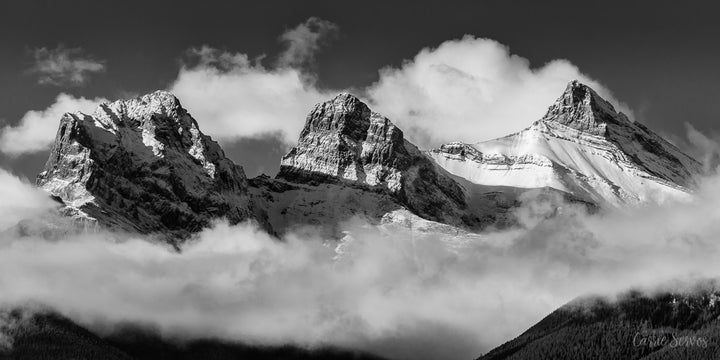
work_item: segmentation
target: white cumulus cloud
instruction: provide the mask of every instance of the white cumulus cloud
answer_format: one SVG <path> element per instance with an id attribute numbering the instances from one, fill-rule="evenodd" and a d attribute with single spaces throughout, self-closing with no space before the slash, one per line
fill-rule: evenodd
<path id="1" fill-rule="evenodd" d="M 422 147 L 429 147 L 451 141 L 475 142 L 504 136 L 527 127 L 544 115 L 547 109 L 561 94 L 570 80 L 576 79 L 593 88 L 610 102 L 619 105 L 608 89 L 582 72 L 568 60 L 554 60 L 538 68 L 533 68 L 528 59 L 512 54 L 508 47 L 493 40 L 466 36 L 461 39 L 446 41 L 435 48 L 423 48 L 413 59 L 405 62 L 398 68 L 390 67 L 382 69 L 378 81 L 367 89 L 368 95 L 377 111 L 382 113 L 404 129 L 409 138 Z M 622 105 L 618 108 L 632 117 L 626 106 Z"/>
<path id="2" fill-rule="evenodd" d="M 300 69 L 289 67 L 267 68 L 258 63 L 254 64 L 243 54 L 225 52 L 207 47 L 191 51 L 199 59 L 195 65 L 184 64 L 180 70 L 178 77 L 169 88 L 198 121 L 204 132 L 223 142 L 241 138 L 253 138 L 277 134 L 288 144 L 295 143 L 304 123 L 305 118 L 313 105 L 333 96 L 333 92 L 324 92 L 307 81 L 307 75 Z"/>
<path id="3" fill-rule="evenodd" d="M 108 100 L 99 98 L 89 99 L 78 97 L 61 92 L 56 98 L 54 103 L 44 110 L 32 110 L 25 113 L 16 126 L 6 125 L 0 132 L 0 151 L 11 156 L 42 151 L 46 151 L 54 140 L 61 117 L 64 113 L 79 111 L 91 114 L 99 104 Z"/>
<path id="4" fill-rule="evenodd" d="M 247 54 L 225 51 L 207 46 L 189 49 L 189 58 L 182 65 L 177 78 L 170 86 L 169 90 L 179 97 L 184 105 L 198 121 L 204 132 L 221 141 L 230 141 L 242 138 L 261 138 L 270 135 L 280 137 L 285 144 L 294 144 L 304 124 L 306 116 L 315 104 L 329 99 L 336 94 L 336 90 L 322 90 L 316 86 L 316 77 L 309 69 L 313 67 L 316 53 L 330 40 L 336 36 L 339 30 L 337 24 L 313 16 L 301 24 L 284 32 L 279 39 L 285 47 L 272 65 L 265 66 L 261 63 L 262 57 L 251 60 Z"/>
<path id="5" fill-rule="evenodd" d="M 583 73 L 568 60 L 555 60 L 535 69 L 526 58 L 510 53 L 509 48 L 493 40 L 466 36 L 460 39 L 447 41 L 434 48 L 424 48 L 413 58 L 398 68 L 388 67 L 380 70 L 378 81 L 355 94 L 368 101 L 371 107 L 389 118 L 404 130 L 408 139 L 426 149 L 450 141 L 474 142 L 504 136 L 524 128 L 542 117 L 548 108 L 562 93 L 569 82 L 576 79 L 588 85 L 632 118 L 632 113 L 625 104 L 619 102 L 605 86 Z M 286 32 L 281 37 L 288 45 L 276 67 L 265 67 L 241 53 L 233 53 L 207 47 L 190 50 L 196 59 L 195 65 L 184 64 L 171 88 L 198 120 L 206 132 L 222 140 L 278 134 L 288 144 L 294 144 L 307 114 L 315 103 L 328 100 L 343 89 L 321 89 L 316 86 L 315 76 L 308 67 L 301 65 L 305 60 L 312 59 L 323 39 L 337 31 L 333 24 L 310 18 L 306 23 Z M 303 59 L 298 61 L 282 59 Z"/>

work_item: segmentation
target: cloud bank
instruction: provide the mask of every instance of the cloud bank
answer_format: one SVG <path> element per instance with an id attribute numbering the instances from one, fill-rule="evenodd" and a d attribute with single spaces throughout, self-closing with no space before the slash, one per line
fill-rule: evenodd
<path id="1" fill-rule="evenodd" d="M 84 86 L 89 80 L 91 75 L 104 72 L 107 69 L 104 61 L 97 60 L 86 54 L 82 48 L 67 48 L 62 45 L 58 45 L 55 49 L 49 49 L 45 47 L 35 49 L 33 52 L 35 63 L 30 71 L 38 76 L 38 83 L 44 85 L 67 86 Z"/>
<path id="2" fill-rule="evenodd" d="M 137 237 L 120 238 L 104 233 L 68 233 L 51 241 L 33 235 L 20 237 L 7 230 L 0 239 L 0 304 L 11 305 L 40 300 L 83 324 L 104 324 L 104 330 L 116 323 L 129 321 L 157 325 L 166 336 L 184 338 L 212 336 L 257 344 L 276 345 L 291 343 L 306 346 L 331 345 L 366 350 L 396 359 L 465 359 L 474 357 L 515 336 L 559 306 L 578 296 L 594 293 L 610 295 L 634 286 L 650 287 L 674 279 L 718 276 L 720 251 L 716 238 L 720 230 L 720 176 L 705 179 L 694 200 L 633 209 L 617 210 L 590 216 L 568 205 L 557 216 L 547 219 L 548 204 L 532 198 L 517 212 L 524 225 L 504 231 L 457 237 L 434 231 L 425 232 L 397 226 L 371 226 L 359 220 L 346 224 L 341 257 L 335 251 L 337 243 L 306 231 L 277 240 L 248 223 L 232 226 L 220 222 L 201 233 L 179 253 Z M 0 214 L 14 214 L 21 207 L 34 209 L 31 215 L 45 206 L 35 189 L 5 173 L 0 173 L 0 181 L 24 195 L 0 204 Z"/>

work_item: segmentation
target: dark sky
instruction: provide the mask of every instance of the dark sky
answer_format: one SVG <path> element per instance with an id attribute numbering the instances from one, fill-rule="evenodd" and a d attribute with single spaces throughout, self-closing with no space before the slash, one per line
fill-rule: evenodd
<path id="1" fill-rule="evenodd" d="M 320 85 L 330 88 L 364 87 L 378 79 L 378 69 L 413 57 L 420 49 L 468 34 L 490 38 L 509 46 L 512 52 L 530 60 L 534 67 L 553 59 L 565 58 L 612 90 L 616 97 L 634 109 L 637 119 L 650 124 L 661 133 L 682 135 L 686 120 L 707 134 L 720 130 L 716 122 L 720 117 L 720 35 L 719 6 L 709 1 L 441 1 L 206 1 L 23 1 L 0 1 L 0 119 L 15 124 L 27 110 L 47 108 L 61 90 L 79 96 L 117 98 L 129 93 L 140 93 L 165 87 L 177 76 L 180 55 L 192 46 L 208 45 L 253 56 L 278 53 L 282 48 L 277 39 L 279 34 L 314 16 L 334 22 L 340 27 L 340 36 L 316 58 Z M 32 49 L 42 47 L 55 48 L 58 44 L 82 48 L 95 57 L 107 61 L 107 71 L 94 77 L 87 86 L 67 88 L 39 85 L 36 78 L 27 71 L 33 64 Z M 30 177 L 40 169 L 47 154 L 37 154 L 14 159 L 0 158 L 0 165 Z M 229 145 L 228 153 L 241 164 L 250 161 L 242 156 L 256 143 L 241 143 Z M 262 156 L 275 157 L 281 153 L 276 144 L 267 148 L 273 150 Z M 244 164 L 251 176 L 261 171 L 260 166 Z"/>

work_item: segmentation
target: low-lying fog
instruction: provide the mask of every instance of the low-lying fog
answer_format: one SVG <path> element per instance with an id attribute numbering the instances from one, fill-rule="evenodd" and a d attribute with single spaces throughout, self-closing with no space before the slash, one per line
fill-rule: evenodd
<path id="1" fill-rule="evenodd" d="M 140 322 L 156 326 L 167 336 L 181 339 L 208 336 L 270 345 L 292 343 L 310 347 L 329 345 L 366 350 L 397 359 L 471 359 L 519 334 L 553 310 L 581 294 L 611 294 L 637 286 L 648 287 L 674 279 L 715 276 L 719 273 L 720 177 L 706 177 L 692 200 L 634 209 L 614 210 L 592 215 L 566 204 L 557 216 L 547 219 L 548 204 L 531 199 L 517 212 L 523 226 L 456 239 L 441 233 L 425 232 L 393 226 L 371 226 L 359 219 L 345 224 L 348 233 L 341 257 L 335 254 L 336 242 L 311 235 L 307 229 L 278 241 L 251 224 L 231 226 L 221 222 L 199 234 L 179 252 L 134 236 L 125 237 L 101 232 L 61 235 L 49 241 L 39 236 L 16 236 L 14 230 L 0 234 L 0 303 L 7 307 L 32 301 L 43 303 L 87 326 L 105 331 L 120 322 Z M 34 219 L 38 223 L 46 222 L 54 206 L 40 190 L 0 169 L 0 229 L 10 229 L 21 219 Z"/>

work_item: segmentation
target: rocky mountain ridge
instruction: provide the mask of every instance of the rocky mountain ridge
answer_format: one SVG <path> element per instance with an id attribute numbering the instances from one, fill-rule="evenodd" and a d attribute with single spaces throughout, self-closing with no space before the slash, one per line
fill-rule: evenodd
<path id="1" fill-rule="evenodd" d="M 443 171 L 437 168 L 415 145 L 404 139 L 404 133 L 384 116 L 373 111 L 358 98 L 343 92 L 333 99 L 315 106 L 308 116 L 297 145 L 282 159 L 278 178 L 298 183 L 312 181 L 361 185 L 388 193 L 406 208 L 424 218 L 455 225 L 476 228 L 482 225 L 482 219 L 465 211 L 468 207 L 462 188 Z"/>
<path id="2" fill-rule="evenodd" d="M 78 113 L 66 113 L 61 120 L 55 142 L 44 170 L 37 178 L 37 185 L 64 203 L 65 212 L 83 221 L 96 222 L 111 229 L 158 234 L 167 239 L 183 238 L 209 225 L 214 218 L 223 217 L 236 224 L 251 217 L 252 205 L 247 192 L 248 183 L 242 168 L 227 158 L 218 144 L 200 131 L 197 123 L 171 93 L 159 91 L 135 99 L 118 101 L 100 105 L 93 115 Z"/>
<path id="3" fill-rule="evenodd" d="M 254 220 L 271 233 L 280 234 L 294 228 L 310 225 L 330 228 L 358 216 L 375 223 L 408 217 L 392 214 L 400 210 L 420 219 L 474 231 L 489 227 L 513 224 L 513 209 L 522 204 L 522 193 L 558 194 L 567 201 L 604 205 L 650 201 L 656 193 L 669 196 L 684 195 L 700 165 L 642 126 L 631 122 L 589 88 L 573 81 L 543 118 L 524 131 L 500 139 L 477 144 L 450 143 L 428 153 L 418 150 L 389 119 L 373 111 L 356 96 L 344 93 L 315 106 L 309 114 L 296 146 L 283 157 L 277 178 L 261 177 L 247 180 L 242 167 L 229 160 L 217 143 L 201 132 L 197 122 L 171 93 L 160 91 L 132 99 L 103 104 L 91 115 L 68 112 L 61 120 L 56 140 L 44 170 L 38 177 L 38 185 L 63 203 L 63 212 L 82 221 L 124 231 L 157 234 L 174 244 L 207 226 L 216 218 L 225 218 L 231 223 Z"/>

